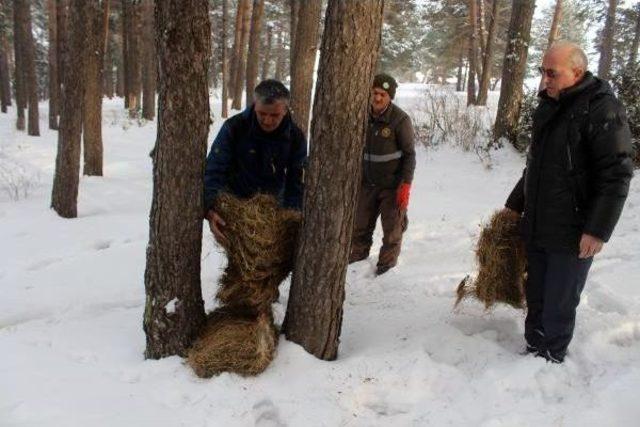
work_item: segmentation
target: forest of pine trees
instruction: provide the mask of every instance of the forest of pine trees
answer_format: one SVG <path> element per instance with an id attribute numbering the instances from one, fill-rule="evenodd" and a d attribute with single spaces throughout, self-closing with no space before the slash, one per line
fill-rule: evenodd
<path id="1" fill-rule="evenodd" d="M 525 79 L 535 76 L 535 68 L 550 43 L 561 38 L 587 46 L 587 28 L 598 28 L 596 47 L 587 53 L 599 59 L 591 68 L 607 80 L 627 69 L 637 69 L 640 34 L 640 5 L 629 7 L 616 0 L 557 0 L 534 17 L 536 0 L 386 0 L 349 1 L 327 0 L 0 0 L 0 103 L 2 113 L 15 115 L 15 128 L 32 136 L 41 135 L 39 102 L 48 101 L 48 128 L 59 132 L 51 206 L 61 217 L 76 218 L 80 175 L 103 176 L 103 152 L 109 148 L 102 134 L 102 99 L 118 97 L 131 120 L 158 120 L 158 132 L 153 154 L 154 188 L 145 279 L 148 299 L 144 322 L 148 337 L 147 357 L 182 354 L 204 315 L 199 289 L 202 172 L 210 120 L 210 102 L 221 102 L 221 118 L 252 103 L 252 89 L 263 78 L 281 79 L 292 89 L 291 114 L 311 140 L 323 140 L 323 146 L 312 145 L 308 182 L 305 227 L 294 272 L 286 335 L 322 359 L 336 358 L 347 255 L 342 247 L 318 248 L 313 229 L 321 227 L 338 241 L 349 240 L 349 227 L 333 227 L 316 214 L 326 208 L 338 209 L 342 224 L 350 224 L 354 208 L 347 202 L 355 197 L 355 182 L 326 176 L 321 164 L 340 152 L 344 171 L 358 170 L 357 154 L 361 143 L 344 144 L 344 140 L 357 141 L 362 134 L 369 83 L 375 71 L 386 71 L 402 81 L 449 85 L 467 94 L 467 105 L 486 105 L 489 91 L 501 88 L 494 134 L 515 142 Z M 168 318 L 152 304 L 155 297 L 180 294 L 180 315 Z M 328 257 L 345 261 L 328 273 L 321 266 Z M 319 300 L 330 302 L 330 309 L 313 306 Z M 345 123 L 345 117 L 357 117 L 356 123 Z M 306 278 L 305 288 L 299 285 L 301 274 Z M 309 317 L 309 309 L 323 314 Z M 312 91 L 318 63 L 314 100 Z M 342 85 L 345 79 L 358 84 Z"/>

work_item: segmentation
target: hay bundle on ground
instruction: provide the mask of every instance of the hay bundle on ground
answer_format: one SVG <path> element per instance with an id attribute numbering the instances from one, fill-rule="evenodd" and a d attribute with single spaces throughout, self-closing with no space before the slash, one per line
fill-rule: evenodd
<path id="1" fill-rule="evenodd" d="M 278 285 L 286 278 L 293 266 L 294 251 L 302 214 L 295 210 L 281 209 L 275 197 L 268 195 L 257 195 L 245 201 L 225 193 L 217 197 L 216 210 L 226 223 L 224 231 L 228 240 L 221 243 L 227 255 L 228 265 L 220 282 L 220 289 L 216 297 L 224 304 L 256 307 L 270 305 L 276 297 Z"/>
<path id="2" fill-rule="evenodd" d="M 475 250 L 479 271 L 473 284 L 468 276 L 458 285 L 456 306 L 466 297 L 473 296 L 484 303 L 487 310 L 497 303 L 505 303 L 517 308 L 524 308 L 525 304 L 524 295 L 524 284 L 526 276 L 526 256 L 523 242 L 520 235 L 519 218 L 506 210 L 501 210 L 494 213 L 489 222 L 482 230 Z"/>
<path id="3" fill-rule="evenodd" d="M 279 334 L 273 324 L 273 319 L 270 311 L 257 313 L 251 310 L 242 311 L 237 309 L 219 308 L 210 314 L 200 334 L 188 354 L 188 362 L 198 376 L 206 378 L 225 372 L 233 372 L 245 376 L 256 375 L 264 371 L 273 359 Z"/>

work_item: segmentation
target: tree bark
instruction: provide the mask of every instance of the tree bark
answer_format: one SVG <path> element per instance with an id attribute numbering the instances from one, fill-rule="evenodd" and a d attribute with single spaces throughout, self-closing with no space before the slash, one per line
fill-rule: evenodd
<path id="1" fill-rule="evenodd" d="M 141 95 L 142 91 L 141 72 L 141 9 L 139 0 L 124 0 L 130 3 L 127 5 L 126 42 L 127 49 L 126 67 L 125 69 L 126 73 L 125 80 L 128 90 L 127 94 L 129 114 L 131 118 L 135 118 L 139 117 L 139 110 L 141 106 Z"/>
<path id="2" fill-rule="evenodd" d="M 142 113 L 142 117 L 147 120 L 153 120 L 155 116 L 156 88 L 157 65 L 156 60 L 156 52 L 154 40 L 154 5 L 153 0 L 143 0 L 141 13 L 142 17 L 142 56 L 144 64 L 142 75 L 143 98 Z"/>
<path id="3" fill-rule="evenodd" d="M 77 202 L 79 178 L 82 122 L 82 110 L 85 75 L 85 65 L 87 54 L 87 42 L 86 35 L 89 30 L 90 11 L 91 3 L 85 0 L 71 0 L 70 7 L 69 43 L 65 51 L 63 59 L 65 72 L 62 76 L 62 87 L 61 110 L 58 137 L 58 143 L 51 206 L 62 218 L 77 218 Z"/>
<path id="4" fill-rule="evenodd" d="M 477 103 L 479 105 L 486 105 L 488 96 L 488 93 L 492 71 L 493 58 L 497 31 L 496 30 L 498 18 L 498 13 L 501 1 L 502 0 L 492 0 L 492 9 L 491 13 L 488 33 L 486 41 L 485 52 L 483 59 L 482 73 Z"/>
<path id="5" fill-rule="evenodd" d="M 49 39 L 48 59 L 49 85 L 49 128 L 54 130 L 58 129 L 59 89 L 57 55 L 57 17 L 56 0 L 47 0 L 48 33 Z"/>
<path id="6" fill-rule="evenodd" d="M 264 51 L 264 55 L 261 76 L 261 80 L 265 80 L 269 77 L 271 57 L 272 45 L 273 29 L 271 25 L 267 25 L 266 40 Z"/>
<path id="7" fill-rule="evenodd" d="M 476 78 L 477 64 L 478 42 L 478 31 L 477 18 L 478 14 L 477 9 L 477 0 L 468 0 L 470 33 L 469 42 L 468 59 L 469 57 L 469 68 L 467 88 L 467 105 L 475 105 L 477 101 L 476 96 Z"/>
<path id="8" fill-rule="evenodd" d="M 535 7 L 535 0 L 513 0 L 512 12 L 507 39 L 507 46 L 504 57 L 502 75 L 502 82 L 494 131 L 494 139 L 507 138 L 514 146 L 517 138 L 517 126 L 519 118 L 523 93 L 523 82 L 525 74 L 532 19 Z"/>
<path id="9" fill-rule="evenodd" d="M 458 61 L 457 75 L 456 86 L 456 91 L 461 93 L 464 89 L 464 84 L 463 80 L 464 76 L 463 74 L 464 64 L 464 49 L 460 49 L 460 51 Z"/>
<path id="10" fill-rule="evenodd" d="M 264 8 L 264 0 L 254 0 L 253 2 L 249 41 L 246 71 L 246 105 L 248 106 L 253 103 L 253 93 L 258 76 L 259 55 L 260 43 L 260 38 L 262 23 L 262 19 Z"/>
<path id="11" fill-rule="evenodd" d="M 129 43 L 130 9 L 129 0 L 121 0 L 121 21 L 122 55 L 122 80 L 124 104 L 127 110 L 129 107 L 130 79 L 129 64 L 130 57 L 129 54 Z"/>
<path id="12" fill-rule="evenodd" d="M 279 81 L 283 81 L 285 76 L 284 75 L 285 71 L 286 59 L 285 57 L 286 53 L 284 45 L 284 33 L 281 29 L 276 35 L 276 47 L 277 55 L 275 69 L 275 74 L 274 78 Z"/>
<path id="13" fill-rule="evenodd" d="M 56 52 L 57 68 L 58 84 L 56 88 L 59 102 L 59 107 L 57 112 L 58 118 L 58 129 L 60 125 L 62 105 L 62 85 L 65 69 L 66 52 L 68 48 L 68 24 L 67 26 L 68 14 L 67 10 L 68 8 L 69 0 L 55 0 L 56 4 L 56 17 L 57 23 L 56 28 L 57 32 L 56 37 Z"/>
<path id="14" fill-rule="evenodd" d="M 222 105 L 221 110 L 221 115 L 223 119 L 228 117 L 228 96 L 229 84 L 229 64 L 227 44 L 228 42 L 228 0 L 222 0 L 222 14 L 221 37 L 221 54 L 222 76 L 222 86 L 221 101 Z"/>
<path id="15" fill-rule="evenodd" d="M 156 39 L 159 62 L 159 107 L 157 141 L 152 154 L 154 181 L 153 197 L 149 221 L 150 227 L 145 276 L 146 301 L 143 324 L 146 335 L 145 357 L 154 359 L 174 355 L 184 355 L 205 317 L 200 282 L 200 265 L 203 213 L 203 181 L 209 123 L 209 106 L 207 80 L 208 62 L 210 58 L 210 24 L 207 8 L 208 0 L 156 0 Z"/>
<path id="16" fill-rule="evenodd" d="M 291 68 L 291 112 L 294 120 L 307 136 L 308 132 L 309 118 L 313 81 L 313 75 L 318 43 L 322 4 L 322 0 L 308 0 L 301 3 L 298 12 L 296 41 L 294 49 L 293 60 Z"/>
<path id="17" fill-rule="evenodd" d="M 105 18 L 109 13 L 109 0 L 103 0 L 101 5 L 97 2 L 89 1 L 88 12 L 89 26 L 86 34 L 87 42 L 87 56 L 85 60 L 85 72 L 84 99 L 82 112 L 83 140 L 83 174 L 90 176 L 103 176 L 103 145 L 101 127 L 102 129 L 102 88 L 105 44 L 106 40 Z"/>
<path id="18" fill-rule="evenodd" d="M 1 112 L 7 113 L 7 107 L 12 106 L 11 99 L 10 68 L 8 59 L 9 53 L 9 45 L 3 29 L 0 29 L 0 102 Z M 0 6 L 2 5 L 2 1 L 0 0 Z"/>
<path id="19" fill-rule="evenodd" d="M 600 57 L 598 67 L 598 76 L 605 80 L 610 80 L 610 75 L 613 52 L 614 37 L 616 24 L 616 20 L 617 0 L 609 0 L 607 13 L 605 23 L 602 34 L 602 40 L 600 46 Z"/>
<path id="20" fill-rule="evenodd" d="M 636 7 L 636 25 L 635 30 L 634 37 L 628 62 L 628 65 L 631 66 L 635 64 L 637 60 L 638 50 L 640 43 L 640 2 Z"/>
<path id="21" fill-rule="evenodd" d="M 249 34 L 249 30 L 251 19 L 251 4 L 250 0 L 240 0 L 243 7 L 241 33 L 239 43 L 239 55 L 237 59 L 237 68 L 235 77 L 236 81 L 234 85 L 232 108 L 238 110 L 242 108 L 242 94 L 244 87 L 243 82 L 245 81 L 247 61 L 247 46 Z"/>
<path id="22" fill-rule="evenodd" d="M 27 106 L 26 84 L 25 79 L 24 64 L 23 31 L 21 26 L 24 22 L 20 15 L 24 9 L 23 0 L 14 1 L 13 13 L 14 21 L 14 35 L 13 33 L 15 66 L 14 71 L 17 120 L 16 121 L 16 128 L 19 130 L 25 130 L 25 113 L 24 111 Z"/>
<path id="23" fill-rule="evenodd" d="M 337 357 L 342 320 L 342 310 L 345 293 L 344 289 L 356 198 L 360 183 L 361 158 L 363 150 L 370 88 L 380 45 L 383 5 L 383 0 L 357 1 L 329 0 L 327 9 L 311 130 L 312 139 L 310 161 L 305 187 L 303 221 L 293 274 L 285 325 L 285 332 L 287 339 L 300 344 L 310 353 L 321 359 L 332 360 Z"/>
<path id="24" fill-rule="evenodd" d="M 232 49 L 232 53 L 229 78 L 229 97 L 234 98 L 236 84 L 239 84 L 238 78 L 239 62 L 241 55 L 241 43 L 242 31 L 244 19 L 243 15 L 245 11 L 245 4 L 247 0 L 238 0 L 236 10 L 234 32 L 234 41 Z"/>
<path id="25" fill-rule="evenodd" d="M 289 0 L 290 21 L 289 32 L 289 37 L 290 41 L 289 46 L 289 52 L 290 74 L 292 77 L 293 73 L 293 67 L 295 46 L 297 39 L 297 31 L 300 13 L 301 3 L 305 3 L 308 1 L 316 1 L 314 0 Z"/>

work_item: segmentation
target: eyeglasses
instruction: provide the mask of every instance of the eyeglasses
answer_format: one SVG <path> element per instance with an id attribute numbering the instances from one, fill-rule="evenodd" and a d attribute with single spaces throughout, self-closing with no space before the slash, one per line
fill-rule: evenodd
<path id="1" fill-rule="evenodd" d="M 547 69 L 541 66 L 537 68 L 540 74 L 547 77 L 551 79 L 553 79 L 557 77 L 559 73 L 556 70 L 552 69 Z"/>

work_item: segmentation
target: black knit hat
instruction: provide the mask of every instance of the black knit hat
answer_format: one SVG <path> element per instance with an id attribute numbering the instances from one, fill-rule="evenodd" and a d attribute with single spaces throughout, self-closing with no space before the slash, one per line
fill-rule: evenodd
<path id="1" fill-rule="evenodd" d="M 387 92 L 392 100 L 394 99 L 396 91 L 398 85 L 395 79 L 389 75 L 384 73 L 382 73 L 375 76 L 374 78 L 372 88 L 380 88 Z"/>

